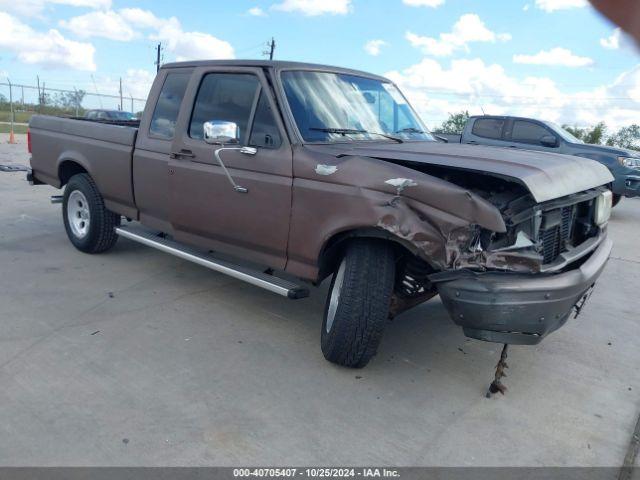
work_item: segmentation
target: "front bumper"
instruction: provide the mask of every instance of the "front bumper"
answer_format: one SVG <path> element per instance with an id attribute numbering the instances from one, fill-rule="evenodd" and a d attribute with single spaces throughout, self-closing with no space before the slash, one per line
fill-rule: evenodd
<path id="1" fill-rule="evenodd" d="M 616 177 L 616 180 L 613 185 L 613 193 L 625 196 L 626 197 L 636 197 L 640 196 L 640 171 L 636 171 L 632 174 L 630 174 L 619 177 L 620 178 Z"/>
<path id="2" fill-rule="evenodd" d="M 551 274 L 524 275 L 505 273 L 492 273 L 467 274 L 453 280 L 437 284 L 438 291 L 447 310 L 455 323 L 462 327 L 466 336 L 480 340 L 502 343 L 530 345 L 539 343 L 545 336 L 563 326 L 576 306 L 581 307 L 604 268 L 609 258 L 612 247 L 611 239 L 605 238 L 600 245 L 580 267 L 563 273 Z"/>

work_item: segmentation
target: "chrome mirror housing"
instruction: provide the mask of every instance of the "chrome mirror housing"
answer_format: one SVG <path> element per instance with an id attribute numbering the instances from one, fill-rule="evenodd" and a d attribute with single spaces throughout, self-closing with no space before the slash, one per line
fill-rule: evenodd
<path id="1" fill-rule="evenodd" d="M 211 144 L 223 145 L 226 144 L 239 144 L 240 134 L 238 125 L 234 122 L 213 120 L 214 121 L 208 121 L 203 124 L 203 138 L 206 143 Z"/>

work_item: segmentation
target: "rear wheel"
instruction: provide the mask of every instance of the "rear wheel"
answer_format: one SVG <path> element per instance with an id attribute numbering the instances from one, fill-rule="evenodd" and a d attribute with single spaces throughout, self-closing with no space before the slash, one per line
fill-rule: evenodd
<path id="1" fill-rule="evenodd" d="M 395 278 L 395 256 L 391 245 L 384 242 L 368 240 L 356 240 L 349 245 L 332 280 L 326 303 L 321 335 L 321 345 L 324 356 L 328 361 L 351 368 L 363 368 L 376 353 L 385 327 L 388 320 L 390 304 Z"/>
<path id="2" fill-rule="evenodd" d="M 87 253 L 99 253 L 110 249 L 116 242 L 118 238 L 114 228 L 120 225 L 121 216 L 106 209 L 103 199 L 94 182 L 87 173 L 74 175 L 67 184 L 63 199 L 63 219 L 68 238 L 77 249 Z"/>

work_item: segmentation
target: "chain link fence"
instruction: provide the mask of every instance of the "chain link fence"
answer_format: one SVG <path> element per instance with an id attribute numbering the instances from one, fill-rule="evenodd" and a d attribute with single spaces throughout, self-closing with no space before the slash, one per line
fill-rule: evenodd
<path id="1" fill-rule="evenodd" d="M 39 85 L 27 85 L 7 81 L 0 83 L 0 132 L 8 132 L 13 128 L 14 133 L 25 133 L 30 117 L 35 114 L 43 114 L 65 116 L 84 116 L 87 111 L 94 109 L 117 110 L 129 112 L 138 116 L 144 108 L 146 99 L 134 97 L 126 94 L 120 95 L 93 93 L 80 89 L 70 89 L 49 88 L 44 82 Z"/>

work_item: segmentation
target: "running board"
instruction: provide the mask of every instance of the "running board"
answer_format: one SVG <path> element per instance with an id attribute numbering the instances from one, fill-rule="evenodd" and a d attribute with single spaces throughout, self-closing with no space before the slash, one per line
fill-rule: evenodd
<path id="1" fill-rule="evenodd" d="M 236 265 L 175 241 L 160 237 L 155 233 L 143 229 L 130 226 L 119 226 L 114 231 L 120 236 L 159 250 L 237 279 L 262 288 L 290 299 L 301 299 L 309 296 L 309 290 L 290 281 L 259 271 Z"/>

